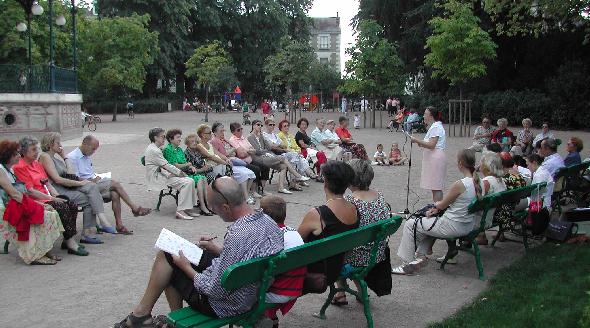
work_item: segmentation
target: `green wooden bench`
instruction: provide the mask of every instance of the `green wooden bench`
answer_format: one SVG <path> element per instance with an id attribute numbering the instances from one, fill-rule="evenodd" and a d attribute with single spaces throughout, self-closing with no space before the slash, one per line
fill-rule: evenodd
<path id="1" fill-rule="evenodd" d="M 155 210 L 158 211 L 160 210 L 160 206 L 163 198 L 166 196 L 170 196 L 174 198 L 177 205 L 178 203 L 178 197 L 179 191 L 172 188 L 173 187 L 168 187 L 168 190 L 164 189 L 160 190 L 158 199 L 157 204 Z M 142 156 L 140 160 L 141 164 L 145 167 L 145 156 Z"/>
<path id="2" fill-rule="evenodd" d="M 546 182 L 541 183 L 501 192 L 489 194 L 479 199 L 474 200 L 469 206 L 469 213 L 476 213 L 477 217 L 481 213 L 480 223 L 468 234 L 462 237 L 445 239 L 448 245 L 448 250 L 440 266 L 440 270 L 444 270 L 446 263 L 458 253 L 457 239 L 469 241 L 471 245 L 471 249 L 462 249 L 474 255 L 480 279 L 485 281 L 485 277 L 478 244 L 475 239 L 479 234 L 496 225 L 494 222 L 487 222 L 488 214 L 491 211 L 495 211 L 496 207 L 506 203 L 518 203 L 520 200 L 530 196 L 532 192 L 538 188 L 542 191 L 546 186 Z M 524 221 L 527 216 L 528 208 L 522 211 L 513 212 L 513 216 L 521 228 L 521 232 L 525 249 L 528 247 L 526 225 Z M 506 230 L 506 227 L 500 226 L 498 234 L 492 243 L 494 245 L 500 233 Z"/>
<path id="3" fill-rule="evenodd" d="M 328 297 L 317 317 L 325 319 L 325 312 L 336 292 L 341 290 L 351 293 L 362 300 L 368 327 L 374 327 L 368 299 L 367 288 L 364 278 L 375 265 L 379 242 L 386 239 L 398 229 L 402 220 L 398 215 L 387 220 L 380 221 L 360 228 L 296 247 L 265 258 L 259 258 L 234 264 L 225 271 L 221 279 L 221 285 L 228 290 L 233 290 L 252 283 L 259 283 L 257 295 L 257 302 L 249 312 L 233 317 L 219 319 L 206 316 L 188 307 L 174 311 L 168 314 L 168 322 L 178 328 L 212 328 L 235 324 L 244 327 L 253 327 L 262 315 L 264 310 L 276 305 L 265 303 L 265 296 L 274 276 L 321 260 L 340 253 L 348 251 L 354 248 L 374 241 L 368 266 L 363 268 L 356 268 L 347 278 L 358 281 L 361 287 L 360 294 L 347 288 L 340 289 L 331 284 Z"/>
<path id="4" fill-rule="evenodd" d="M 553 208 L 557 210 L 561 215 L 562 211 L 561 204 L 563 199 L 567 197 L 572 198 L 575 203 L 578 204 L 583 193 L 589 191 L 581 189 L 580 187 L 585 172 L 590 166 L 590 161 L 586 162 L 583 162 L 579 164 L 560 168 L 555 174 L 554 180 L 555 182 L 552 198 L 553 202 Z"/>

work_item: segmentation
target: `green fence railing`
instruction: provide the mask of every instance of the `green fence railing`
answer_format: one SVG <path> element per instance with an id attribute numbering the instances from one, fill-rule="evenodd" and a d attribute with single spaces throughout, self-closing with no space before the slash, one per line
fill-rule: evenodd
<path id="1" fill-rule="evenodd" d="M 54 85 L 53 89 L 51 85 L 51 75 L 52 71 L 51 67 L 43 65 L 26 65 L 2 64 L 0 67 L 0 93 L 77 93 L 77 71 L 57 67 L 53 67 Z"/>

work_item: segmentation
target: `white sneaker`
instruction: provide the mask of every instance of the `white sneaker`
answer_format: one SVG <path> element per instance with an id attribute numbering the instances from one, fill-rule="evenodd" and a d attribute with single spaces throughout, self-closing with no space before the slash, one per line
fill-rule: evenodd
<path id="1" fill-rule="evenodd" d="M 189 215 L 178 212 L 177 211 L 175 217 L 176 219 L 185 220 L 192 220 L 195 218 Z"/>
<path id="2" fill-rule="evenodd" d="M 311 186 L 308 184 L 310 183 L 305 182 L 301 182 L 301 185 L 307 187 Z"/>
<path id="3" fill-rule="evenodd" d="M 304 181 L 302 182 L 310 180 L 310 178 L 306 176 L 300 176 L 302 177 L 297 180 L 298 181 Z"/>
<path id="4" fill-rule="evenodd" d="M 247 202 L 247 204 L 252 205 L 254 205 L 256 202 L 254 198 L 252 197 L 248 197 Z"/>
<path id="5" fill-rule="evenodd" d="M 292 192 L 288 190 L 283 188 L 284 189 L 280 189 L 276 192 L 280 193 L 287 194 L 292 194 Z"/>

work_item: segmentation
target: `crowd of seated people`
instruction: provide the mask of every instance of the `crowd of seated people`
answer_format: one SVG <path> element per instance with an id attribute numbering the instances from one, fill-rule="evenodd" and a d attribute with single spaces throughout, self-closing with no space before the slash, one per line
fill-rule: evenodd
<path id="1" fill-rule="evenodd" d="M 54 265 L 63 259 L 51 252 L 56 241 L 63 235 L 61 246 L 69 254 L 80 256 L 88 256 L 89 252 L 83 244 L 100 244 L 104 243 L 95 233 L 103 233 L 130 235 L 134 233 L 123 225 L 121 215 L 121 200 L 128 204 L 134 216 L 143 216 L 150 213 L 150 209 L 142 207 L 132 201 L 120 183 L 114 180 L 100 177 L 94 172 L 91 157 L 99 147 L 99 140 L 90 135 L 84 137 L 81 145 L 66 155 L 61 144 L 61 137 L 59 133 L 48 133 L 42 137 L 41 144 L 36 138 L 22 137 L 19 142 L 4 140 L 0 141 L 0 194 L 2 198 L 0 209 L 3 219 L 0 223 L 0 234 L 6 241 L 15 246 L 21 259 L 27 264 L 38 265 Z M 106 216 L 104 205 L 104 201 L 112 201 L 115 220 L 114 227 Z M 76 225 L 79 209 L 83 212 L 83 230 L 79 242 L 76 237 L 78 231 Z"/>

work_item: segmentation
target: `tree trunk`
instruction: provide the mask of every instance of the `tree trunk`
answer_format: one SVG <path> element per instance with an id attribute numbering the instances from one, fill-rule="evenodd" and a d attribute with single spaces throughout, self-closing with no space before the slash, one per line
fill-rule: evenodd
<path id="1" fill-rule="evenodd" d="M 204 121 L 207 122 L 208 122 L 209 107 L 208 98 L 209 92 L 209 88 L 207 85 L 206 90 L 206 94 L 205 111 L 205 117 Z"/>
<path id="2" fill-rule="evenodd" d="M 112 120 L 114 123 L 117 119 L 118 103 L 118 101 L 115 101 L 115 106 L 113 112 Z"/>

